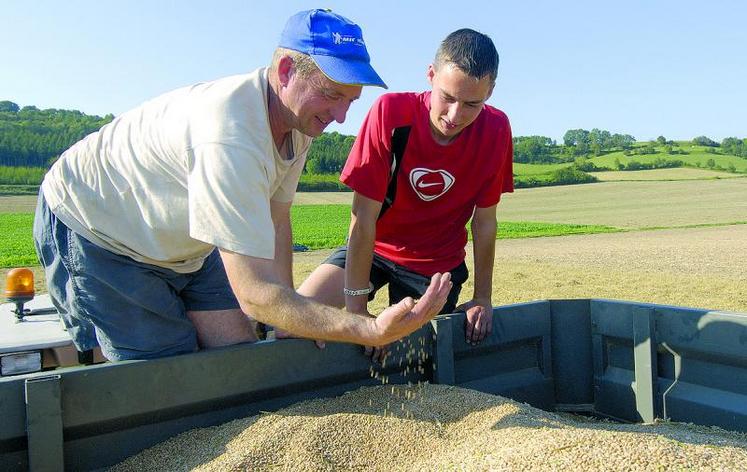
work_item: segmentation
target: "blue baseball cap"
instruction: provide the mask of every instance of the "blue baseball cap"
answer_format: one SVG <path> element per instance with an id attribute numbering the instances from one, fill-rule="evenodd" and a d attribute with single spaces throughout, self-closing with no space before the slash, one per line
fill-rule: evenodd
<path id="1" fill-rule="evenodd" d="M 315 9 L 296 13 L 287 21 L 278 46 L 300 52 L 309 55 L 324 74 L 332 81 L 349 85 L 376 86 L 388 88 L 370 64 L 370 57 L 367 51 L 360 27 L 348 19 L 324 9 Z"/>

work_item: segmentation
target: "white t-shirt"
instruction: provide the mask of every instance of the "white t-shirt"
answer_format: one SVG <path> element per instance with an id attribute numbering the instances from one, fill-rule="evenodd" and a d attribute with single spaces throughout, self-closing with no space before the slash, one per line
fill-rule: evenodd
<path id="1" fill-rule="evenodd" d="M 274 258 L 274 229 L 270 211 L 270 200 L 289 203 L 293 199 L 311 139 L 296 130 L 292 132 L 293 158 L 289 160 L 280 157 L 273 140 L 268 119 L 267 98 L 267 68 L 261 68 L 249 74 L 228 77 L 175 90 L 160 96 L 122 115 L 68 149 L 49 171 L 41 187 L 51 211 L 71 229 L 101 247 L 143 262 L 185 273 L 197 271 L 215 246 L 246 255 L 270 259 Z"/>

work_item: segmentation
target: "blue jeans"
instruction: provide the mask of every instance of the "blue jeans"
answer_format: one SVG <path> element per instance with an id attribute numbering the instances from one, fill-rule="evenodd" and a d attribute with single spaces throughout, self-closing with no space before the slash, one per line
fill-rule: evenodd
<path id="1" fill-rule="evenodd" d="M 160 267 L 142 263 L 99 247 L 68 228 L 49 209 L 41 191 L 35 215 L 33 233 L 38 257 L 45 270 L 46 281 L 50 296 L 77 348 L 81 352 L 100 346 L 104 355 L 111 360 L 146 359 L 191 352 L 198 349 L 196 329 L 186 315 L 186 311 L 237 309 L 239 305 L 231 289 L 217 249 L 213 251 L 197 272 L 184 274 Z"/>

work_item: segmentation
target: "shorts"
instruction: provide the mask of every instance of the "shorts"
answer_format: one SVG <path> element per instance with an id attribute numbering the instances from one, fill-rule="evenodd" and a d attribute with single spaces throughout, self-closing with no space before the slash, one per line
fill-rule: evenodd
<path id="1" fill-rule="evenodd" d="M 421 297 L 425 292 L 430 284 L 430 278 L 412 271 L 379 255 L 374 252 L 372 263 L 370 281 L 374 285 L 374 290 L 369 296 L 369 301 L 373 299 L 377 291 L 386 284 L 388 284 L 390 306 L 409 296 L 416 299 Z M 445 304 L 440 314 L 454 313 L 463 283 L 468 279 L 468 270 L 464 261 L 450 271 L 451 275 L 452 287 Z M 323 263 L 331 264 L 341 268 L 345 267 L 347 247 L 343 246 L 334 251 Z"/>
<path id="2" fill-rule="evenodd" d="M 111 360 L 147 359 L 192 352 L 198 349 L 196 329 L 186 315 L 186 311 L 238 309 L 239 304 L 231 289 L 218 251 L 214 250 L 206 259 L 202 267 L 194 273 L 184 274 L 153 265 L 142 263 L 99 247 L 71 230 L 53 214 L 40 191 L 34 222 L 33 232 L 37 254 L 44 269 L 49 294 L 78 350 L 82 353 L 100 345 L 103 355 Z"/>

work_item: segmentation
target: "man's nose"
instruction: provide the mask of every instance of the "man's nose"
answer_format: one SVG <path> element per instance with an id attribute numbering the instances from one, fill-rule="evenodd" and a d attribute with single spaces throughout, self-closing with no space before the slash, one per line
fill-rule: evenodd
<path id="1" fill-rule="evenodd" d="M 458 103 L 452 103 L 449 107 L 447 112 L 447 116 L 449 120 L 453 125 L 459 123 L 459 117 L 461 113 L 462 109 L 462 104 Z"/>
<path id="2" fill-rule="evenodd" d="M 347 113 L 351 104 L 347 101 L 343 101 L 340 103 L 335 105 L 332 109 L 332 115 L 333 119 L 339 123 L 343 123 L 345 121 Z"/>

